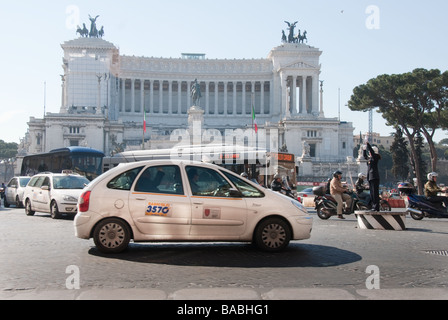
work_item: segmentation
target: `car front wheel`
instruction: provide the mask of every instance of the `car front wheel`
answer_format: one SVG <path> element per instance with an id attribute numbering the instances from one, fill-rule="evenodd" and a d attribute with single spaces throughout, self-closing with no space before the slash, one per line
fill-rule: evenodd
<path id="1" fill-rule="evenodd" d="M 118 253 L 124 251 L 127 247 L 130 241 L 131 233 L 127 224 L 123 221 L 119 219 L 113 218 L 102 220 L 95 228 L 93 234 L 94 242 L 99 251 L 106 253 Z"/>
<path id="2" fill-rule="evenodd" d="M 52 201 L 50 208 L 51 216 L 52 219 L 59 219 L 61 216 L 60 211 L 59 213 L 58 207 L 56 201 Z"/>
<path id="3" fill-rule="evenodd" d="M 289 225 L 283 220 L 279 218 L 268 218 L 260 223 L 256 229 L 255 234 L 255 244 L 262 250 L 271 252 L 280 251 L 287 247 L 290 241 L 291 237 L 291 233 Z"/>

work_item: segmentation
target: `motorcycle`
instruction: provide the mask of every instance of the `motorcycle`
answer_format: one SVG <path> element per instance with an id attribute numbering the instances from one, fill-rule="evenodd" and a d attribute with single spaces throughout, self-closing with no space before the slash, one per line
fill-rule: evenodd
<path id="1" fill-rule="evenodd" d="M 291 188 L 287 177 L 285 176 L 283 176 L 282 181 L 282 188 L 281 193 L 282 193 L 291 198 L 297 200 L 297 196 L 294 193 Z"/>
<path id="2" fill-rule="evenodd" d="M 295 200 L 297 200 L 297 197 L 292 190 L 285 178 L 283 178 L 283 181 L 282 181 L 280 190 L 273 190 L 282 194 Z M 272 189 L 272 185 L 271 188 Z"/>
<path id="3" fill-rule="evenodd" d="M 317 212 L 318 217 L 324 220 L 328 219 L 332 216 L 337 215 L 337 203 L 335 199 L 329 194 L 325 194 L 325 188 L 322 186 L 313 188 L 313 193 L 315 196 L 314 203 L 315 201 L 315 208 Z M 350 208 L 346 208 L 343 210 L 343 214 L 349 215 L 354 213 L 357 210 L 369 210 L 369 205 L 359 198 L 356 193 L 350 191 L 346 193 L 352 197 Z"/>
<path id="4" fill-rule="evenodd" d="M 407 211 L 414 220 L 421 220 L 425 217 L 430 218 L 448 218 L 448 211 L 446 207 L 444 207 L 442 203 L 437 203 L 429 201 L 425 196 L 419 195 L 416 194 L 415 189 L 413 185 L 409 183 L 402 183 L 398 185 L 398 190 L 403 194 L 407 196 L 408 202 Z"/>

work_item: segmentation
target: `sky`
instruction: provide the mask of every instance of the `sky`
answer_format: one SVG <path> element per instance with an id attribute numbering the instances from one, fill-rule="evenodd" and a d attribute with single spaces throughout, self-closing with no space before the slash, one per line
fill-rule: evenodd
<path id="1" fill-rule="evenodd" d="M 347 106 L 354 88 L 381 74 L 393 74 L 409 72 L 417 68 L 448 70 L 448 0 L 409 1 L 397 0 L 228 0 L 129 0 L 125 1 L 109 0 L 51 0 L 26 0 L 10 1 L 0 0 L 0 21 L 2 28 L 0 58 L 0 140 L 19 143 L 26 134 L 30 117 L 43 118 L 45 112 L 59 112 L 61 103 L 62 43 L 77 38 L 76 25 L 89 24 L 89 15 L 98 16 L 97 27 L 104 26 L 105 34 L 103 38 L 118 47 L 121 55 L 173 58 L 179 58 L 183 52 L 205 53 L 208 59 L 239 59 L 266 58 L 272 48 L 281 45 L 282 29 L 287 33 L 285 21 L 298 22 L 296 30 L 307 30 L 308 44 L 322 50 L 320 80 L 324 81 L 324 112 L 326 117 L 339 117 L 343 121 L 353 122 L 354 134 L 368 131 L 368 113 L 350 111 Z M 373 121 L 373 131 L 387 136 L 395 130 L 385 125 L 385 120 L 375 111 Z M 447 137 L 447 133 L 438 130 L 436 141 Z"/>

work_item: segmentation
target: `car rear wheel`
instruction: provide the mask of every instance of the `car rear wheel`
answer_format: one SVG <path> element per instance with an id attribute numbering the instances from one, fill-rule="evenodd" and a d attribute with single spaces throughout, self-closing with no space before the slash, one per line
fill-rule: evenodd
<path id="1" fill-rule="evenodd" d="M 25 211 L 26 215 L 31 216 L 33 216 L 35 213 L 36 212 L 32 210 L 31 201 L 28 199 L 27 198 L 25 205 Z"/>
<path id="2" fill-rule="evenodd" d="M 280 251 L 287 247 L 290 241 L 291 237 L 291 233 L 289 225 L 283 220 L 279 218 L 268 218 L 260 223 L 256 229 L 255 236 L 255 244 L 262 250 L 271 252 Z"/>
<path id="3" fill-rule="evenodd" d="M 119 219 L 113 218 L 102 220 L 95 228 L 93 236 L 95 245 L 101 252 L 108 253 L 118 253 L 124 251 L 127 247 L 129 243 L 131 237 L 131 233 L 127 224 L 123 221 Z"/>
<path id="4" fill-rule="evenodd" d="M 16 196 L 15 203 L 16 207 L 18 208 L 22 208 L 23 206 L 22 202 L 20 201 L 19 196 Z"/>

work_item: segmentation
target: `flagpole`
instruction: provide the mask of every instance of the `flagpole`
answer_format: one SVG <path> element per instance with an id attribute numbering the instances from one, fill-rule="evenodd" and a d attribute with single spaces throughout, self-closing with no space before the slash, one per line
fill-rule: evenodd
<path id="1" fill-rule="evenodd" d="M 146 129 L 146 111 L 144 108 L 144 117 L 143 122 L 142 139 L 142 150 L 144 150 L 145 135 Z"/>
<path id="2" fill-rule="evenodd" d="M 251 96 L 251 119 L 252 135 L 253 135 L 254 126 L 253 123 L 254 122 L 253 117 L 253 109 L 254 97 L 254 93 L 252 89 Z"/>
<path id="3" fill-rule="evenodd" d="M 252 92 L 252 104 L 251 109 L 252 109 L 251 113 L 252 117 L 252 128 L 257 134 L 258 128 L 258 124 L 257 126 L 256 118 L 255 105 L 254 92 Z"/>

